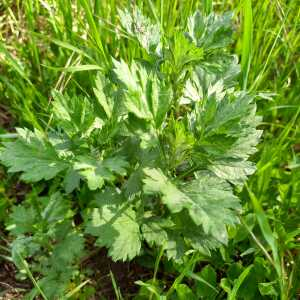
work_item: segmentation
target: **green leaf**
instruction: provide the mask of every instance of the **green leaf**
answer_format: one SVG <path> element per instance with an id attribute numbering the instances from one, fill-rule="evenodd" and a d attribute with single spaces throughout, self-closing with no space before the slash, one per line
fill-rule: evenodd
<path id="1" fill-rule="evenodd" d="M 126 32 L 137 39 L 142 47 L 149 53 L 153 53 L 160 54 L 161 48 L 161 41 L 160 43 L 161 37 L 160 28 L 159 24 L 152 24 L 151 20 L 142 15 L 141 11 L 136 7 L 132 11 L 131 15 L 127 9 L 122 10 L 118 10 L 118 14 L 119 14 L 122 27 L 126 30 Z"/>
<path id="2" fill-rule="evenodd" d="M 66 174 L 63 182 L 64 188 L 66 192 L 66 193 L 70 193 L 75 190 L 75 189 L 79 187 L 80 181 L 80 176 L 77 171 L 76 172 L 73 168 L 69 168 Z"/>
<path id="3" fill-rule="evenodd" d="M 152 217 L 148 218 L 145 218 L 141 229 L 143 234 L 144 239 L 146 240 L 148 244 L 152 246 L 156 245 L 164 248 L 166 252 L 169 259 L 173 259 L 176 261 L 181 261 L 182 258 L 187 250 L 187 247 L 183 237 L 181 236 L 181 232 L 177 231 L 176 224 L 170 219 L 164 219 L 156 217 Z"/>
<path id="4" fill-rule="evenodd" d="M 209 173 L 199 172 L 197 175 L 197 179 L 186 185 L 184 189 L 185 194 L 189 196 L 193 203 L 189 208 L 189 212 L 195 224 L 202 225 L 205 233 L 210 234 L 219 241 L 226 244 L 228 239 L 226 225 L 233 225 L 238 223 L 237 213 L 241 208 L 238 198 L 233 193 L 230 184 Z"/>
<path id="5" fill-rule="evenodd" d="M 247 179 L 247 175 L 248 176 L 254 173 L 256 169 L 255 168 L 254 164 L 250 162 L 241 161 L 237 161 L 226 159 L 222 159 L 224 160 L 217 160 L 213 162 L 211 166 L 209 166 L 209 169 L 213 172 L 219 177 L 225 179 L 226 179 L 234 184 L 240 184 L 244 183 Z"/>
<path id="6" fill-rule="evenodd" d="M 40 279 L 35 284 L 35 288 L 26 296 L 36 298 L 42 290 L 49 299 L 61 299 L 71 281 L 75 276 L 75 272 L 77 268 L 75 264 L 82 258 L 84 245 L 84 238 L 73 229 L 72 218 L 74 213 L 71 209 L 71 203 L 58 192 L 50 192 L 50 196 L 38 197 L 38 192 L 34 189 L 27 196 L 22 203 L 13 208 L 13 212 L 9 217 L 9 222 L 7 228 L 15 238 L 12 243 L 12 259 L 24 276 L 24 269 L 30 279 L 34 278 L 32 274 L 40 274 Z M 30 265 L 27 266 L 26 260 L 30 261 Z"/>
<path id="7" fill-rule="evenodd" d="M 253 265 L 251 265 L 246 268 L 245 268 L 238 278 L 234 283 L 234 285 L 232 289 L 229 294 L 228 299 L 231 300 L 235 300 L 237 297 L 238 291 L 240 287 L 252 269 L 253 267 Z"/>
<path id="8" fill-rule="evenodd" d="M 103 160 L 103 166 L 112 172 L 113 172 L 116 174 L 123 176 L 125 176 L 127 172 L 126 168 L 130 167 L 129 166 L 128 162 L 123 159 L 125 158 L 116 156 L 115 157 L 107 158 Z"/>
<path id="9" fill-rule="evenodd" d="M 75 262 L 75 261 L 79 261 L 83 254 L 84 244 L 84 240 L 82 236 L 75 232 L 71 232 L 54 247 L 52 256 L 50 260 L 50 264 L 51 268 L 55 269 L 56 272 L 60 270 L 63 271 L 66 267 L 67 266 Z M 65 250 L 68 249 L 68 251 Z"/>
<path id="10" fill-rule="evenodd" d="M 46 221 L 49 224 L 61 221 L 68 217 L 68 213 L 70 212 L 69 216 L 72 216 L 73 214 L 70 210 L 70 202 L 65 199 L 62 196 L 59 192 L 56 192 L 51 195 L 44 200 L 45 201 L 43 209 L 41 212 L 41 216 L 45 222 Z"/>
<path id="11" fill-rule="evenodd" d="M 156 169 L 144 168 L 144 172 L 147 177 L 143 180 L 144 184 L 144 191 L 146 194 L 161 193 L 162 195 L 162 202 L 167 205 L 170 210 L 174 213 L 180 212 L 182 209 L 191 205 L 191 200 L 183 193 L 164 175 L 160 169 Z"/>
<path id="12" fill-rule="evenodd" d="M 30 257 L 32 256 L 40 250 L 40 245 L 35 241 L 33 237 L 21 235 L 20 235 L 15 239 L 13 241 L 11 247 L 11 253 L 12 259 L 14 263 L 20 270 L 24 270 L 24 258 L 26 257 Z"/>
<path id="13" fill-rule="evenodd" d="M 238 59 L 235 55 L 216 54 L 216 57 L 214 56 L 197 65 L 190 78 L 186 81 L 183 95 L 181 99 L 181 104 L 188 104 L 192 102 L 198 102 L 204 100 L 205 97 L 212 98 L 210 97 L 216 98 L 208 101 L 204 104 L 210 105 L 217 101 L 221 101 L 227 94 L 231 94 L 235 91 L 232 89 L 236 86 L 239 73 L 240 73 L 240 68 L 238 64 Z M 213 101 L 213 103 L 209 102 Z"/>
<path id="14" fill-rule="evenodd" d="M 196 293 L 198 297 L 204 297 L 204 299 L 210 299 L 212 300 L 216 298 L 217 294 L 216 290 L 211 288 L 208 284 L 209 284 L 213 287 L 217 287 L 217 275 L 215 270 L 209 265 L 208 265 L 203 268 L 202 268 L 200 273 L 196 273 L 201 278 L 205 280 L 205 282 L 201 281 L 197 281 L 196 288 Z"/>
<path id="15" fill-rule="evenodd" d="M 160 127 L 164 119 L 169 108 L 172 94 L 170 89 L 160 81 L 154 73 L 147 72 L 147 70 L 142 66 L 133 62 L 130 67 L 123 61 L 114 61 L 115 71 L 119 79 L 124 84 L 125 101 L 125 105 L 129 112 L 133 113 L 136 116 L 141 119 L 152 120 L 156 128 Z"/>
<path id="16" fill-rule="evenodd" d="M 97 124 L 95 124 L 95 119 L 94 108 L 87 98 L 77 97 L 70 97 L 67 95 L 63 95 L 57 91 L 52 92 L 54 100 L 52 103 L 54 114 L 56 121 L 63 130 L 71 137 L 74 135 L 79 133 L 85 135 L 89 135 L 89 134 Z"/>
<path id="17" fill-rule="evenodd" d="M 116 74 L 119 79 L 124 85 L 125 100 L 125 104 L 129 112 L 133 113 L 138 117 L 142 119 L 151 119 L 151 114 L 146 97 L 147 73 L 145 69 L 139 66 L 133 62 L 130 68 L 122 59 L 120 62 L 114 60 L 114 69 Z"/>
<path id="18" fill-rule="evenodd" d="M 231 292 L 231 286 L 230 282 L 228 278 L 222 278 L 220 284 L 221 288 L 227 293 L 230 294 Z"/>
<path id="19" fill-rule="evenodd" d="M 175 224 L 169 219 L 163 219 L 156 217 L 149 217 L 151 218 L 146 218 L 143 220 L 143 224 L 141 228 L 143 235 L 143 236 L 148 243 L 152 246 L 157 243 L 157 244 L 162 245 L 168 240 L 168 234 L 167 229 L 170 228 L 174 227 Z"/>
<path id="20" fill-rule="evenodd" d="M 88 221 L 86 224 L 86 232 L 97 237 L 96 245 L 109 248 L 109 254 L 114 261 L 121 260 L 125 261 L 130 260 L 139 254 L 141 249 L 141 237 L 136 213 L 131 206 L 122 205 L 122 197 L 115 192 L 109 190 L 105 192 L 97 195 L 96 204 L 98 206 L 88 213 Z"/>
<path id="21" fill-rule="evenodd" d="M 176 293 L 178 298 L 176 299 L 181 300 L 187 300 L 185 299 L 195 300 L 197 299 L 193 292 L 191 288 L 190 288 L 185 284 L 179 284 L 175 286 Z"/>
<path id="22" fill-rule="evenodd" d="M 87 156 L 79 156 L 76 161 L 74 165 L 74 169 L 79 172 L 80 175 L 86 180 L 88 185 L 91 190 L 95 190 L 102 187 L 106 181 L 114 181 L 115 177 L 114 173 L 122 176 L 126 175 L 126 167 L 128 167 L 128 164 L 123 158 L 119 157 L 108 158 L 103 160 L 99 159 L 100 160 Z"/>
<path id="23" fill-rule="evenodd" d="M 172 94 L 170 88 L 166 87 L 157 77 L 152 74 L 148 76 L 146 91 L 146 94 L 148 105 L 155 123 L 155 127 L 158 128 L 161 126 L 171 105 Z"/>
<path id="24" fill-rule="evenodd" d="M 186 130 L 186 126 L 183 122 L 170 118 L 169 117 L 168 124 L 168 131 L 166 135 L 168 146 L 168 158 L 170 166 L 170 169 L 178 169 L 184 165 L 188 165 L 191 155 L 192 150 L 195 143 L 195 139 L 193 135 Z"/>
<path id="25" fill-rule="evenodd" d="M 193 16 L 188 19 L 188 35 L 191 39 L 198 47 L 202 47 L 206 50 L 210 50 L 214 49 L 223 48 L 229 44 L 232 40 L 232 13 L 226 13 L 223 15 L 217 15 L 212 13 L 206 17 L 203 16 L 200 11 L 196 11 Z"/>
<path id="26" fill-rule="evenodd" d="M 171 43 L 171 55 L 170 53 L 172 63 L 172 67 L 174 70 L 175 74 L 180 74 L 188 65 L 195 64 L 199 63 L 203 58 L 203 49 L 197 46 L 193 43 L 181 32 L 176 32 Z"/>
<path id="27" fill-rule="evenodd" d="M 143 173 L 141 169 L 142 168 L 136 169 L 138 170 L 133 171 L 124 185 L 124 192 L 125 196 L 129 198 L 130 197 L 142 191 L 142 181 Z"/>
<path id="28" fill-rule="evenodd" d="M 109 97 L 107 97 L 104 91 L 105 85 L 106 84 L 105 79 L 100 73 L 98 73 L 95 82 L 95 87 L 93 90 L 96 97 L 100 106 L 101 106 L 105 113 L 108 119 L 112 117 L 113 112 L 114 108 L 114 104 L 113 100 Z"/>
<path id="29" fill-rule="evenodd" d="M 27 233 L 33 230 L 34 225 L 36 221 L 37 215 L 37 214 L 33 207 L 26 208 L 23 206 L 14 206 L 13 209 L 12 213 L 10 215 L 9 221 L 6 228 L 8 230 L 16 236 Z"/>
<path id="30" fill-rule="evenodd" d="M 152 246 L 156 245 L 165 249 L 168 259 L 173 259 L 178 262 L 182 262 L 182 259 L 186 252 L 191 248 L 199 251 L 206 256 L 210 256 L 210 250 L 219 247 L 221 244 L 213 237 L 204 233 L 202 227 L 195 224 L 191 219 L 186 211 L 181 212 L 183 213 L 176 214 L 169 218 L 153 217 L 148 217 L 143 220 L 142 230 L 143 236 L 149 245 Z"/>
<path id="31" fill-rule="evenodd" d="M 0 159 L 3 164 L 9 167 L 8 172 L 22 172 L 21 179 L 30 182 L 36 182 L 43 179 L 47 180 L 51 179 L 64 170 L 68 168 L 68 163 L 59 157 L 53 146 L 49 142 L 44 134 L 36 129 L 33 132 L 27 129 L 16 129 L 19 136 L 17 140 L 13 142 L 7 142 L 3 143 L 4 147 L 0 154 Z"/>
<path id="32" fill-rule="evenodd" d="M 223 81 L 215 81 L 214 77 L 208 78 L 203 77 L 203 69 L 197 68 L 192 81 L 186 86 L 192 85 L 194 90 L 189 94 L 185 93 L 184 97 L 181 101 L 189 105 L 193 102 L 196 102 L 196 109 L 189 115 L 190 123 L 190 128 L 200 137 L 195 145 L 193 156 L 196 163 L 202 164 L 222 179 L 227 180 L 234 184 L 243 184 L 249 175 L 253 174 L 255 170 L 254 164 L 248 161 L 249 157 L 256 152 L 256 146 L 261 135 L 261 130 L 255 130 L 261 119 L 255 116 L 256 106 L 252 97 L 243 92 L 236 92 L 232 89 L 223 90 L 226 88 Z"/>
<path id="33" fill-rule="evenodd" d="M 274 285 L 278 284 L 277 283 L 273 281 L 274 282 L 260 283 L 259 282 L 258 287 L 260 292 L 262 296 L 273 296 L 278 297 L 278 293 L 275 288 Z"/>
<path id="34" fill-rule="evenodd" d="M 148 194 L 157 193 L 162 195 L 161 201 L 168 206 L 172 213 L 177 213 L 183 210 L 183 208 L 187 209 L 191 218 L 195 224 L 203 227 L 204 233 L 210 235 L 217 240 L 226 244 L 228 239 L 226 226 L 238 223 L 237 213 L 241 207 L 238 199 L 233 193 L 230 184 L 222 180 L 210 173 L 204 172 L 197 173 L 197 178 L 189 183 L 183 186 L 182 191 L 175 186 L 159 169 L 144 169 L 144 173 L 148 176 L 144 180 L 144 192 Z"/>
<path id="35" fill-rule="evenodd" d="M 172 232 L 168 233 L 168 238 L 165 242 L 165 251 L 166 249 L 168 259 L 171 259 L 178 262 L 183 263 L 182 259 L 188 249 L 188 248 L 184 240 L 184 237 L 177 233 L 178 232 L 170 231 Z"/>

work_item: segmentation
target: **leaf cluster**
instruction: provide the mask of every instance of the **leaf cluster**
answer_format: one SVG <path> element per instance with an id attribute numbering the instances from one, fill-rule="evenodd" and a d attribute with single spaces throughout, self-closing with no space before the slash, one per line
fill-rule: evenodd
<path id="1" fill-rule="evenodd" d="M 21 280 L 29 271 L 37 277 L 37 285 L 49 299 L 53 299 L 62 298 L 65 292 L 69 287 L 70 281 L 75 279 L 78 271 L 78 263 L 84 252 L 84 239 L 81 233 L 75 227 L 72 219 L 74 214 L 71 205 L 71 201 L 64 196 L 59 192 L 54 192 L 49 196 L 38 197 L 38 192 L 35 190 L 28 194 L 22 205 L 14 206 L 7 222 L 6 228 L 14 238 L 11 247 L 11 256 L 14 263 L 20 271 L 19 276 Z M 26 299 L 34 299 L 39 293 L 39 289 L 35 288 L 26 297 Z M 30 262 L 30 267 L 28 270 L 28 262 Z"/>
<path id="2" fill-rule="evenodd" d="M 141 51 L 146 53 L 143 60 L 124 61 L 112 59 L 112 69 L 96 76 L 94 94 L 87 97 L 65 95 L 53 90 L 52 114 L 53 118 L 44 130 L 17 129 L 18 140 L 3 143 L 0 156 L 1 162 L 8 167 L 9 172 L 22 172 L 21 178 L 29 183 L 56 179 L 60 184 L 60 193 L 76 195 L 86 188 L 90 191 L 80 212 L 84 220 L 85 233 L 96 237 L 96 245 L 107 247 L 113 260 L 129 260 L 141 254 L 147 245 L 151 247 L 163 247 L 168 258 L 180 262 L 188 251 L 197 251 L 210 256 L 210 251 L 228 242 L 227 228 L 237 224 L 241 206 L 233 188 L 242 185 L 255 168 L 248 159 L 255 151 L 261 132 L 256 129 L 259 121 L 253 96 L 244 91 L 236 91 L 239 68 L 236 57 L 229 54 L 226 48 L 231 40 L 232 27 L 230 14 L 219 16 L 212 14 L 206 17 L 197 12 L 189 18 L 186 30 L 182 29 L 169 37 L 164 35 L 158 25 L 151 22 L 138 11 L 131 15 L 125 10 L 120 15 L 124 30 L 139 43 Z M 54 239 L 60 241 L 52 251 L 64 262 L 48 262 L 44 268 L 57 268 L 61 265 L 70 265 L 82 250 L 82 238 L 74 232 L 70 219 L 56 197 L 63 197 L 57 191 L 48 200 L 50 206 L 54 200 L 53 209 L 41 208 L 41 223 L 57 219 L 56 213 L 65 212 L 57 225 L 59 229 L 50 231 Z M 24 234 L 30 232 L 32 222 L 37 216 L 35 211 L 19 206 L 13 211 L 12 218 L 15 223 L 26 219 L 23 226 L 16 226 L 19 235 L 14 247 L 25 256 L 31 256 L 39 250 L 39 244 L 27 250 Z M 78 249 L 71 256 L 59 253 L 67 244 L 69 249 Z M 61 237 L 54 236 L 64 231 L 62 226 L 68 226 L 68 235 Z M 34 239 L 40 234 L 34 232 Z"/>

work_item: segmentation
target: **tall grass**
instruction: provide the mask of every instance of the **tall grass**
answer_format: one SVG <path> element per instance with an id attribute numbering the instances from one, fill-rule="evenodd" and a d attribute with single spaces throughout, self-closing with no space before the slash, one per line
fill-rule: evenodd
<path id="1" fill-rule="evenodd" d="M 242 85 L 244 90 L 245 88 L 246 90 L 247 84 L 248 76 L 250 68 L 252 52 L 253 36 L 253 20 L 252 5 L 251 0 L 245 0 L 243 4 L 243 31 L 242 46 L 241 65 L 243 76 Z"/>

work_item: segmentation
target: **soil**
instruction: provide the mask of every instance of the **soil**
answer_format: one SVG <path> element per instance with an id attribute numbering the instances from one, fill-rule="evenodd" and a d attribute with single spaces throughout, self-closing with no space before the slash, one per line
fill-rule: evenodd
<path id="1" fill-rule="evenodd" d="M 120 262 L 114 262 L 108 257 L 105 249 L 101 249 L 92 252 L 81 264 L 82 272 L 86 273 L 87 269 L 91 271 L 91 275 L 85 277 L 90 280 L 89 285 L 93 287 L 96 291 L 95 295 L 91 296 L 89 300 L 103 299 L 108 300 L 114 300 L 117 298 L 112 281 L 112 275 L 121 294 L 125 299 L 132 299 L 133 295 L 136 295 L 139 287 L 135 283 L 135 281 L 151 278 L 153 274 L 150 270 L 142 267 L 137 262 L 128 262 L 124 263 Z M 24 295 L 32 289 L 32 285 L 30 281 L 22 282 L 17 281 L 15 277 L 18 272 L 12 263 L 8 262 L 0 257 L 0 300 L 19 300 L 23 299 Z"/>
<path id="2" fill-rule="evenodd" d="M 13 119 L 12 115 L 9 113 L 8 108 L 4 105 L 0 103 L 0 129 L 3 128 L 7 130 L 8 131 L 12 131 Z"/>
<path id="3" fill-rule="evenodd" d="M 23 296 L 25 292 L 29 289 L 30 289 L 30 284 L 27 282 L 20 282 L 16 281 L 15 277 L 16 273 L 16 269 L 12 263 L 7 262 L 0 257 L 0 300 L 12 300 L 23 299 Z"/>
<path id="4" fill-rule="evenodd" d="M 97 292 L 94 299 L 100 299 L 115 300 L 116 296 L 114 288 L 112 283 L 112 279 L 111 275 L 112 273 L 117 286 L 120 290 L 121 295 L 126 299 L 132 299 L 132 295 L 136 295 L 139 287 L 134 282 L 138 280 L 148 279 L 153 276 L 152 271 L 146 268 L 141 266 L 136 262 L 114 262 L 109 258 L 105 249 L 101 249 L 98 251 L 93 253 L 93 255 L 83 262 L 82 266 L 85 270 L 87 268 L 92 270 L 92 286 L 94 286 Z"/>

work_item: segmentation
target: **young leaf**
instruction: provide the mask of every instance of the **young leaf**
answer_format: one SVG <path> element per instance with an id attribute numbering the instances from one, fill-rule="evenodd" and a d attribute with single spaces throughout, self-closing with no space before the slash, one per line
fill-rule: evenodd
<path id="1" fill-rule="evenodd" d="M 34 225 L 36 221 L 37 214 L 33 207 L 26 208 L 23 206 L 17 206 L 13 207 L 13 210 L 10 216 L 9 221 L 6 229 L 10 231 L 15 235 L 19 235 L 24 234 L 33 230 Z"/>
<path id="2" fill-rule="evenodd" d="M 138 117 L 142 119 L 151 119 L 151 113 L 146 98 L 147 72 L 145 69 L 133 62 L 130 68 L 123 60 L 119 62 L 115 60 L 114 63 L 114 70 L 117 76 L 124 86 L 125 100 L 125 104 L 129 112 L 133 113 Z"/>
<path id="3" fill-rule="evenodd" d="M 110 190 L 106 191 L 106 192 L 98 194 L 95 202 L 97 207 L 88 213 L 88 220 L 86 224 L 86 232 L 97 237 L 96 245 L 109 247 L 109 255 L 115 260 L 124 260 L 122 261 L 130 260 L 139 254 L 141 249 L 141 238 L 136 213 L 130 206 L 122 204 L 123 198 L 116 193 Z"/>
<path id="4" fill-rule="evenodd" d="M 141 119 L 152 120 L 156 128 L 159 128 L 163 121 L 170 107 L 172 94 L 170 88 L 160 82 L 156 75 L 153 73 L 148 73 L 146 69 L 141 65 L 133 62 L 130 67 L 123 61 L 119 62 L 114 60 L 115 72 L 119 79 L 124 84 L 125 104 L 129 112 L 133 113 L 137 117 Z"/>
<path id="5" fill-rule="evenodd" d="M 128 10 L 118 10 L 122 27 L 132 36 L 136 38 L 139 42 L 142 47 L 150 54 L 154 53 L 159 55 L 161 50 L 161 37 L 160 28 L 159 24 L 152 24 L 151 20 L 142 15 L 142 14 L 138 8 L 135 8 L 131 15 Z"/>
<path id="6" fill-rule="evenodd" d="M 30 182 L 36 182 L 43 179 L 47 180 L 51 179 L 64 170 L 68 168 L 68 163 L 59 157 L 53 146 L 49 142 L 44 134 L 36 129 L 33 132 L 27 129 L 17 129 L 18 137 L 17 141 L 3 143 L 4 147 L 0 154 L 0 159 L 3 164 L 9 167 L 8 172 L 22 172 L 21 179 Z"/>
<path id="7" fill-rule="evenodd" d="M 98 73 L 95 82 L 95 87 L 93 90 L 98 102 L 104 111 L 108 119 L 112 117 L 114 107 L 114 103 L 111 98 L 107 97 L 104 91 L 105 85 L 105 81 L 103 75 L 102 77 L 100 73 Z"/>
<path id="8" fill-rule="evenodd" d="M 217 15 L 212 13 L 206 17 L 203 16 L 200 11 L 196 11 L 193 16 L 190 17 L 188 21 L 188 35 L 191 39 L 198 47 L 202 47 L 206 50 L 210 50 L 214 49 L 223 48 L 227 46 L 232 40 L 231 36 L 232 34 L 232 26 L 231 21 L 232 17 L 232 13 L 227 13 L 223 15 Z"/>
<path id="9" fill-rule="evenodd" d="M 66 193 L 70 193 L 74 190 L 79 187 L 80 182 L 80 178 L 81 178 L 78 172 L 71 167 L 70 167 L 66 173 L 63 183 Z"/>
<path id="10" fill-rule="evenodd" d="M 144 184 L 144 192 L 147 194 L 159 193 L 162 194 L 162 202 L 174 213 L 180 212 L 183 208 L 188 207 L 192 204 L 191 200 L 183 193 L 164 175 L 160 169 L 153 169 L 145 168 L 144 171 L 146 178 L 143 180 Z"/>
<path id="11" fill-rule="evenodd" d="M 88 185 L 91 190 L 95 190 L 102 187 L 105 181 L 113 181 L 115 178 L 114 174 L 117 174 L 123 176 L 126 174 L 126 167 L 128 167 L 128 164 L 123 158 L 119 157 L 108 158 L 103 160 L 97 160 L 91 157 L 85 156 L 79 156 L 76 161 L 74 165 L 74 169 L 79 172 L 80 175 L 86 180 Z"/>
<path id="12" fill-rule="evenodd" d="M 233 195 L 230 185 L 225 181 L 209 173 L 203 172 L 196 173 L 198 178 L 183 186 L 181 191 L 164 176 L 160 170 L 152 169 L 145 169 L 144 171 L 147 176 L 144 180 L 144 193 L 158 193 L 162 195 L 162 202 L 168 206 L 172 213 L 182 212 L 183 208 L 187 209 L 191 218 L 196 225 L 203 227 L 204 233 L 210 235 L 220 242 L 226 244 L 228 239 L 226 225 L 233 225 L 238 222 L 237 211 L 241 208 L 237 197 Z"/>
<path id="13" fill-rule="evenodd" d="M 90 129 L 95 121 L 94 107 L 87 98 L 77 97 L 70 97 L 67 95 L 63 95 L 57 91 L 52 92 L 54 100 L 52 103 L 54 115 L 57 122 L 60 127 L 71 137 L 78 133 L 84 134 L 88 134 Z"/>
<path id="14" fill-rule="evenodd" d="M 182 32 L 177 32 L 174 36 L 170 46 L 171 50 L 171 58 L 172 66 L 175 72 L 178 76 L 188 65 L 195 64 L 199 63 L 203 58 L 203 48 L 199 47 L 190 41 Z"/>
<path id="15" fill-rule="evenodd" d="M 213 236 L 214 238 L 222 243 L 226 244 L 228 240 L 228 236 L 226 226 L 238 223 L 238 219 L 237 214 L 241 208 L 238 198 L 233 193 L 230 184 L 209 173 L 203 172 L 199 172 L 196 179 L 187 184 L 182 190 L 187 194 L 194 204 L 189 209 L 190 216 L 197 225 L 202 225 L 204 232 Z"/>

